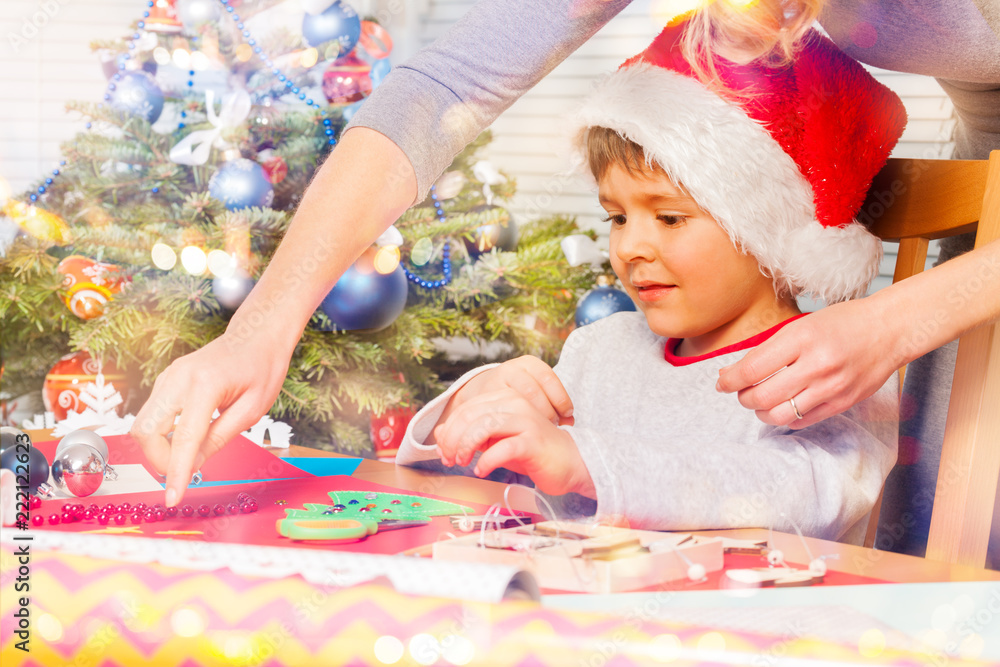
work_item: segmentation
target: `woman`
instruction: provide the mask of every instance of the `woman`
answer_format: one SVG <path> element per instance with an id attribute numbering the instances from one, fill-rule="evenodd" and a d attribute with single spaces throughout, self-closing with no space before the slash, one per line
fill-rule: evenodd
<path id="1" fill-rule="evenodd" d="M 206 347 L 174 362 L 157 380 L 149 400 L 138 415 L 132 433 L 154 465 L 168 474 L 167 505 L 177 504 L 193 469 L 268 410 L 279 392 L 293 348 L 315 308 L 354 259 L 409 206 L 421 199 L 458 151 L 512 103 L 628 4 L 627 0 L 482 0 L 443 37 L 390 74 L 357 114 L 308 189 L 285 238 L 257 286 L 235 314 L 226 332 Z M 700 28 L 688 34 L 688 50 L 712 76 L 710 53 L 742 62 L 759 56 L 783 59 L 799 36 L 816 19 L 844 51 L 863 63 L 937 77 L 956 105 L 956 157 L 983 158 L 1000 143 L 1000 4 L 997 0 L 829 0 L 714 1 L 699 12 Z M 1000 276 L 975 304 L 958 312 L 920 345 L 908 345 L 915 326 L 945 302 L 946 293 L 983 269 L 1000 262 L 1000 243 L 993 243 L 867 298 L 830 307 L 789 326 L 720 375 L 719 391 L 740 391 L 740 401 L 767 423 L 804 427 L 842 411 L 875 392 L 897 368 L 958 337 L 963 332 L 1000 316 Z M 932 371 L 913 370 L 907 376 L 927 380 Z M 943 254 L 956 255 L 962 249 L 948 246 Z M 923 397 L 940 406 L 940 396 Z M 216 407 L 222 415 L 209 424 Z"/>

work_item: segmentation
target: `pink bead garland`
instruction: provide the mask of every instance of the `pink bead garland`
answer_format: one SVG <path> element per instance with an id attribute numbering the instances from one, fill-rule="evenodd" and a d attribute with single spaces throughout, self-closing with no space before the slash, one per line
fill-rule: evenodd
<path id="1" fill-rule="evenodd" d="M 88 505 L 68 503 L 63 505 L 58 513 L 49 514 L 47 522 L 51 525 L 66 524 L 96 519 L 100 525 L 108 525 L 111 521 L 120 526 L 129 521 L 134 524 L 155 522 L 179 516 L 185 518 L 202 517 L 217 516 L 253 513 L 260 509 L 257 501 L 246 493 L 240 493 L 234 502 L 215 504 L 213 508 L 204 503 L 197 508 L 189 504 L 178 507 L 167 508 L 158 502 L 150 507 L 140 501 L 134 505 L 126 501 L 120 504 L 108 503 L 102 507 L 95 503 Z M 45 525 L 46 517 L 39 513 L 35 513 L 30 520 L 35 527 Z M 32 495 L 29 500 L 29 509 L 34 510 L 41 508 L 41 499 Z"/>

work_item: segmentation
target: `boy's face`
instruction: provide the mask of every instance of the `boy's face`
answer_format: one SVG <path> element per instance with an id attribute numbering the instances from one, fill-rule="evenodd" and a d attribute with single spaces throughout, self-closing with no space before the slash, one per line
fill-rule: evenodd
<path id="1" fill-rule="evenodd" d="M 685 339 L 682 355 L 702 354 L 742 340 L 787 318 L 775 295 L 771 279 L 762 274 L 755 258 L 739 252 L 720 225 L 662 173 L 647 171 L 631 174 L 621 166 L 612 165 L 600 181 L 599 199 L 610 218 L 610 262 L 625 289 L 645 315 L 651 329 L 658 335 Z"/>

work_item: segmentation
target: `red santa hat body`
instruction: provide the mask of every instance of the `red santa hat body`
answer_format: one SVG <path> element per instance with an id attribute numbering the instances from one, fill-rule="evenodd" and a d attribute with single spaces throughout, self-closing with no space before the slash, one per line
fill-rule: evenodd
<path id="1" fill-rule="evenodd" d="M 804 39 L 791 65 L 775 68 L 756 62 L 741 66 L 721 59 L 716 65 L 726 90 L 739 92 L 723 96 L 700 82 L 679 50 L 682 25 L 666 28 L 649 48 L 600 81 L 575 117 L 573 130 L 575 150 L 582 157 L 589 127 L 607 127 L 643 147 L 645 154 L 719 222 L 740 249 L 753 255 L 775 280 L 777 288 L 815 296 L 831 303 L 863 295 L 878 271 L 882 243 L 855 219 L 874 175 L 884 165 L 905 124 L 907 116 L 899 98 L 822 35 L 812 30 Z"/>

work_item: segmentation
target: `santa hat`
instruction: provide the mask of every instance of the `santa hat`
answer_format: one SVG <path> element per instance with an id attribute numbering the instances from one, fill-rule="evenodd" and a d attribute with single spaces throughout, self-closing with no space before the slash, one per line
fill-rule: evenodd
<path id="1" fill-rule="evenodd" d="M 738 248 L 753 255 L 783 289 L 813 295 L 830 303 L 861 296 L 878 272 L 882 243 L 855 219 L 874 176 L 885 163 L 907 120 L 901 100 L 822 35 L 812 30 L 803 40 L 790 66 L 774 67 L 755 62 L 741 66 L 721 59 L 716 63 L 723 89 L 743 93 L 723 95 L 699 82 L 680 50 L 681 25 L 666 28 L 646 50 L 600 81 L 575 118 L 572 131 L 577 158 L 583 160 L 587 128 L 606 127 L 634 142 L 726 230 Z"/>

